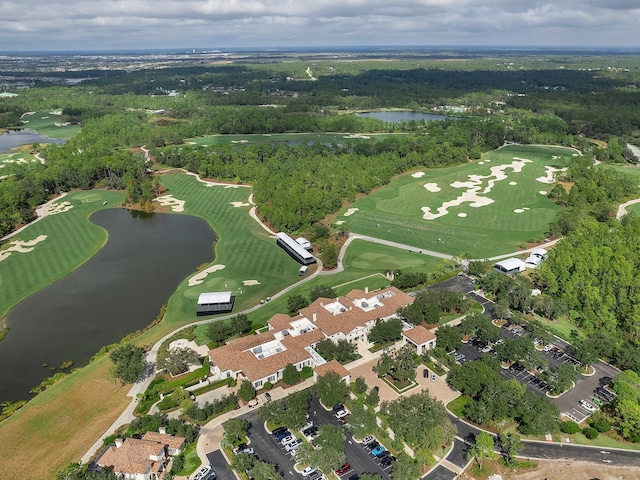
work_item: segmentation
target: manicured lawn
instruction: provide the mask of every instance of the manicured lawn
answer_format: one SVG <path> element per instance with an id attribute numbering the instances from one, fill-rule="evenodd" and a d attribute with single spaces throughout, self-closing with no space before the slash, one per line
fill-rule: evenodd
<path id="1" fill-rule="evenodd" d="M 474 258 L 483 258 L 516 251 L 519 245 L 530 240 L 541 240 L 545 231 L 560 210 L 543 192 L 552 191 L 553 185 L 536 180 L 547 176 L 545 167 L 561 168 L 567 166 L 575 152 L 567 148 L 531 146 L 509 146 L 486 154 L 478 161 L 459 166 L 440 169 L 425 169 L 403 175 L 380 190 L 358 200 L 348 207 L 359 209 L 347 217 L 347 209 L 342 210 L 336 220 L 346 223 L 348 230 L 417 247 L 455 255 L 469 254 Z M 483 206 L 476 206 L 468 201 L 446 208 L 445 203 L 455 201 L 473 186 L 480 201 L 493 202 Z M 504 179 L 488 178 L 491 174 L 490 169 L 519 162 L 523 159 L 532 161 L 524 164 L 519 172 L 510 167 L 503 170 L 506 175 Z M 423 207 L 428 207 L 430 214 L 447 213 L 432 219 L 424 219 Z M 412 176 L 419 172 L 425 173 L 420 177 Z"/>
<path id="2" fill-rule="evenodd" d="M 24 128 L 34 130 L 42 135 L 53 138 L 68 139 L 73 137 L 79 133 L 80 129 L 79 125 L 56 126 L 55 123 L 62 123 L 62 117 L 51 112 L 47 111 L 38 111 L 31 115 L 24 115 L 22 120 L 29 122 L 24 124 L 23 123 Z"/>
<path id="3" fill-rule="evenodd" d="M 26 253 L 15 252 L 0 263 L 0 316 L 4 316 L 9 310 L 23 299 L 68 274 L 90 258 L 103 246 L 107 239 L 106 231 L 89 221 L 89 216 L 97 210 L 110 208 L 124 201 L 124 194 L 120 192 L 95 190 L 91 191 L 73 191 L 58 202 L 68 202 L 74 207 L 67 211 L 49 216 L 35 223 L 3 244 L 0 250 L 5 249 L 15 240 L 30 241 L 42 235 L 47 235 L 46 239 L 35 245 L 33 251 Z M 107 201 L 107 206 L 102 205 Z"/>
<path id="4" fill-rule="evenodd" d="M 184 143 L 205 146 L 217 144 L 262 144 L 287 143 L 291 144 L 302 143 L 323 143 L 327 144 L 338 143 L 343 143 L 357 141 L 380 141 L 392 135 L 393 134 L 365 134 L 355 137 L 351 134 L 341 133 L 288 133 L 284 134 L 261 134 L 233 135 L 212 135 L 187 139 Z"/>
<path id="5" fill-rule="evenodd" d="M 457 417 L 464 418 L 463 412 L 464 408 L 467 404 L 472 403 L 472 398 L 462 395 L 451 401 L 446 407 Z"/>
<path id="6" fill-rule="evenodd" d="M 248 215 L 249 206 L 234 207 L 231 202 L 247 203 L 251 189 L 243 187 L 233 188 L 222 186 L 208 187 L 197 181 L 194 177 L 183 174 L 162 175 L 160 181 L 176 199 L 185 200 L 184 213 L 199 216 L 209 223 L 218 238 L 215 248 L 215 260 L 204 268 L 216 265 L 225 267 L 208 274 L 201 284 L 189 286 L 189 277 L 182 282 L 169 301 L 166 320 L 172 324 L 204 319 L 196 317 L 196 302 L 200 293 L 231 290 L 236 297 L 234 311 L 240 311 L 256 304 L 262 299 L 273 294 L 299 279 L 298 274 L 299 264 L 277 245 L 273 238 Z M 244 282 L 252 283 L 259 282 L 255 285 L 248 285 Z"/>

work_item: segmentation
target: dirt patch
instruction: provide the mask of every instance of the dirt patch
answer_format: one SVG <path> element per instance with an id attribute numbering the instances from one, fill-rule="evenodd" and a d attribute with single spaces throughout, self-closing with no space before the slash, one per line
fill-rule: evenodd
<path id="1" fill-rule="evenodd" d="M 540 461 L 537 468 L 521 472 L 515 472 L 507 470 L 500 472 L 505 480 L 537 480 L 550 479 L 593 480 L 597 479 L 602 480 L 629 480 L 638 478 L 638 471 L 637 467 L 618 467 L 607 465 L 601 465 L 585 462 L 575 462 L 564 460 L 557 461 Z"/>

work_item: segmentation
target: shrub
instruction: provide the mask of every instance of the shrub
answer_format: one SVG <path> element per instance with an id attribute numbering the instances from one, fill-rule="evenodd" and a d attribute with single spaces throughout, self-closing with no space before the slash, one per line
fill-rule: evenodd
<path id="1" fill-rule="evenodd" d="M 584 429 L 583 428 L 582 432 L 585 436 L 587 438 L 591 440 L 595 439 L 599 436 L 598 430 L 592 427 L 588 427 Z"/>
<path id="2" fill-rule="evenodd" d="M 265 382 L 263 386 L 263 390 L 271 390 L 273 387 L 272 383 L 270 382 Z"/>
<path id="3" fill-rule="evenodd" d="M 300 374 L 303 379 L 307 379 L 312 377 L 313 375 L 313 369 L 309 366 L 304 366 L 301 371 Z"/>
<path id="4" fill-rule="evenodd" d="M 570 434 L 574 434 L 580 432 L 581 430 L 580 426 L 579 426 L 576 422 L 568 420 L 570 421 L 562 422 L 561 426 L 561 430 L 563 433 Z"/>

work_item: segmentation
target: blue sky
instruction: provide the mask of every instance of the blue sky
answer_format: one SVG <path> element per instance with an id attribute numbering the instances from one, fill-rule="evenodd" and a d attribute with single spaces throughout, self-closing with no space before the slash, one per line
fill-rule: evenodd
<path id="1" fill-rule="evenodd" d="M 168 48 L 200 48 L 328 46 L 419 45 L 509 46 L 640 47 L 640 0 L 454 0 L 191 0 L 177 1 L 155 0 L 7 0 L 0 3 L 0 51 L 41 50 L 92 50 Z"/>

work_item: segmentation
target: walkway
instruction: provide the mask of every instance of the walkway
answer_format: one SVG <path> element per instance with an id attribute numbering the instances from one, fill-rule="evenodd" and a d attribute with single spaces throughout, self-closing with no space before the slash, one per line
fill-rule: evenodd
<path id="1" fill-rule="evenodd" d="M 616 217 L 619 220 L 625 215 L 627 214 L 627 207 L 634 204 L 640 203 L 640 199 L 634 199 L 619 205 L 617 212 Z"/>

